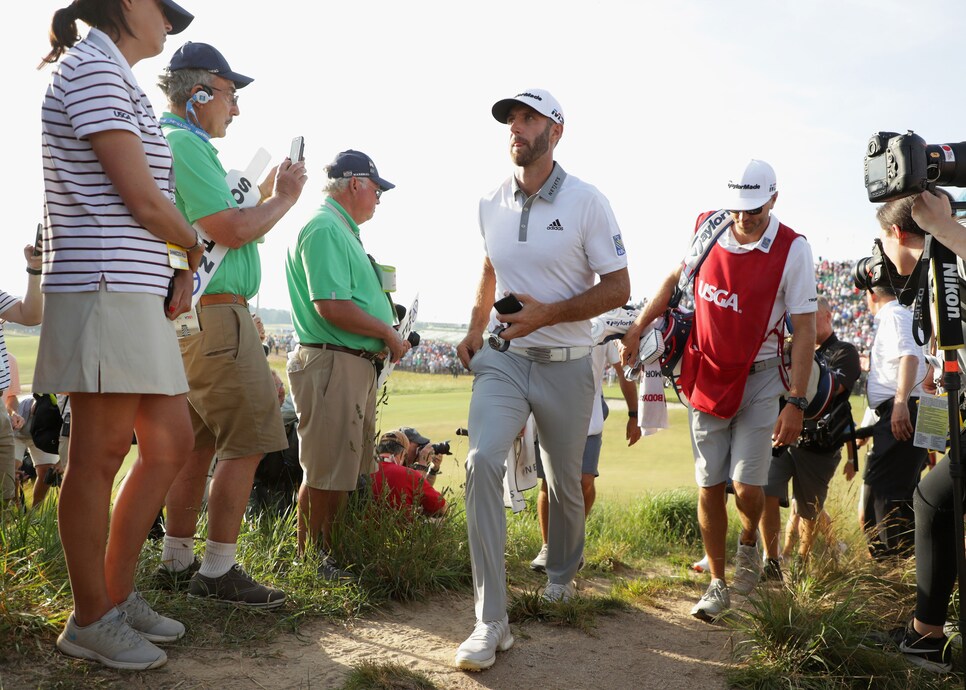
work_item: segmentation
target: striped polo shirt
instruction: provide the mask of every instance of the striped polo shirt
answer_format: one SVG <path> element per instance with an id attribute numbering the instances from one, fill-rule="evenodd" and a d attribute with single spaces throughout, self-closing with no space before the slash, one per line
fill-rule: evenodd
<path id="1" fill-rule="evenodd" d="M 10 374 L 8 355 L 5 342 L 2 323 L 0 323 L 0 391 L 4 391 L 9 388 L 11 379 Z M 18 298 L 12 296 L 0 289 L 0 320 L 5 312 L 18 302 Z M 6 410 L 0 410 L 0 413 L 6 414 Z"/>
<path id="2" fill-rule="evenodd" d="M 153 293 L 164 297 L 173 272 L 168 261 L 166 243 L 147 231 L 132 217 L 93 151 L 88 136 L 102 131 L 125 130 L 137 135 L 143 143 L 147 161 L 158 187 L 174 201 L 171 153 L 147 97 L 138 84 L 126 60 L 105 33 L 92 28 L 87 37 L 70 49 L 55 69 L 42 106 L 42 135 L 45 193 L 43 292 L 80 292 L 97 290 L 102 277 L 110 291 Z"/>

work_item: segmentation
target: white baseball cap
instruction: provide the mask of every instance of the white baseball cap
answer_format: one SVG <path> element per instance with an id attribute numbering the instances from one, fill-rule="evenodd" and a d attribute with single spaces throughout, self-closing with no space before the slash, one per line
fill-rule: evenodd
<path id="1" fill-rule="evenodd" d="M 492 106 L 491 111 L 495 119 L 503 124 L 507 124 L 507 118 L 512 107 L 517 104 L 523 104 L 531 107 L 539 113 L 562 125 L 565 123 L 562 108 L 559 103 L 548 91 L 540 89 L 528 89 L 510 98 L 502 99 Z"/>
<path id="2" fill-rule="evenodd" d="M 721 208 L 734 211 L 743 211 L 756 209 L 766 204 L 777 191 L 776 175 L 772 167 L 766 162 L 760 160 L 752 159 L 746 165 L 739 176 L 730 178 L 727 183 L 727 188 Z"/>

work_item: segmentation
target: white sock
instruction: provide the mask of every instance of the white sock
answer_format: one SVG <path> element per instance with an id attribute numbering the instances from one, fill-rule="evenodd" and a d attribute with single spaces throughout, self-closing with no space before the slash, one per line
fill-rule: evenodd
<path id="1" fill-rule="evenodd" d="M 179 572 L 188 568 L 194 560 L 193 543 L 193 538 L 189 537 L 176 537 L 165 535 L 163 539 L 163 547 L 161 560 L 164 567 L 173 572 Z"/>
<path id="2" fill-rule="evenodd" d="M 223 575 L 228 572 L 235 563 L 235 557 L 237 550 L 237 543 L 230 543 L 230 544 L 215 542 L 209 539 L 206 542 L 205 552 L 199 574 L 208 577 L 215 578 Z"/>

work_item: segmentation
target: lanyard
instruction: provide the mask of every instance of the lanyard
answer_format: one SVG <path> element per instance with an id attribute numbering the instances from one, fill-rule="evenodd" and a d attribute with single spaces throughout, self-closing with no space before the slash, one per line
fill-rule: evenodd
<path id="1" fill-rule="evenodd" d="M 210 135 L 203 129 L 183 120 L 169 117 L 162 117 L 159 124 L 168 125 L 191 132 L 206 142 L 210 142 Z"/>

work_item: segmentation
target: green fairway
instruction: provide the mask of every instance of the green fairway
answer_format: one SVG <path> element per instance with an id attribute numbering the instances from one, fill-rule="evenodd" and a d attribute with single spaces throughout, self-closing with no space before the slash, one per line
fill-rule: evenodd
<path id="1" fill-rule="evenodd" d="M 624 439 L 626 420 L 624 402 L 616 385 L 604 388 L 612 411 L 605 424 L 597 490 L 601 498 L 627 500 L 640 495 L 673 488 L 694 486 L 693 463 L 685 409 L 675 402 L 669 403 L 669 428 L 642 439 L 629 449 Z M 457 429 L 466 427 L 473 376 L 465 375 L 457 377 L 394 371 L 389 379 L 387 394 L 378 407 L 378 429 L 385 430 L 406 426 L 413 426 L 434 442 L 450 440 L 453 454 L 445 459 L 436 486 L 460 492 L 464 479 L 464 463 L 467 450 L 467 437 L 455 435 Z M 8 349 L 17 357 L 23 386 L 28 387 L 33 377 L 38 337 L 7 334 Z M 287 384 L 284 356 L 271 356 L 268 362 Z M 859 421 L 864 410 L 864 399 L 853 398 L 854 418 Z M 125 469 L 137 454 L 133 447 L 125 464 Z"/>
<path id="2" fill-rule="evenodd" d="M 8 351 L 16 357 L 22 389 L 26 392 L 30 391 L 36 362 L 39 336 L 35 335 L 19 335 L 5 330 L 4 337 Z"/>

